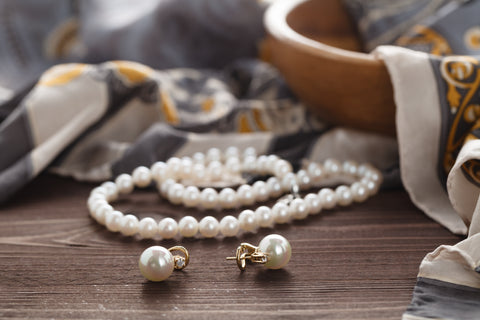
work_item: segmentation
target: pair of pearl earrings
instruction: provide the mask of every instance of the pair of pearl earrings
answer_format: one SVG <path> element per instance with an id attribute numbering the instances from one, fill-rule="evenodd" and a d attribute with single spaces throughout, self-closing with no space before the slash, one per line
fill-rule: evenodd
<path id="1" fill-rule="evenodd" d="M 247 243 L 241 243 L 236 250 L 235 257 L 227 257 L 226 260 L 236 260 L 238 266 L 241 271 L 245 270 L 247 260 L 253 263 L 261 264 L 270 269 L 279 269 L 285 266 L 289 262 L 291 255 L 291 246 L 288 240 L 282 236 L 277 234 L 270 234 L 262 239 L 257 247 Z M 141 273 L 146 279 L 156 282 L 162 281 L 166 279 L 172 274 L 173 270 L 182 270 L 189 264 L 189 254 L 186 248 L 178 245 L 168 249 L 160 246 L 153 246 L 146 249 L 141 255 L 139 261 L 139 268 Z M 182 253 L 174 255 L 171 253 Z"/>

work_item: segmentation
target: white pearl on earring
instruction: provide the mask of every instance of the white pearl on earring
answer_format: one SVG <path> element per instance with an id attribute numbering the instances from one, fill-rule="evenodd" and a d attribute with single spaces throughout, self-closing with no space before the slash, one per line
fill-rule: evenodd
<path id="1" fill-rule="evenodd" d="M 142 275 L 148 280 L 157 282 L 162 281 L 168 278 L 172 273 L 174 269 L 174 260 L 173 256 L 170 251 L 163 247 L 159 246 L 153 246 L 146 249 L 141 255 L 139 259 L 139 268 Z"/>
<path id="2" fill-rule="evenodd" d="M 279 269 L 285 266 L 289 261 L 291 257 L 291 246 L 287 239 L 280 235 L 276 234 L 272 234 L 267 236 L 261 240 L 258 246 L 259 250 L 264 253 L 267 257 L 267 261 L 265 264 L 266 267 L 270 269 Z"/>

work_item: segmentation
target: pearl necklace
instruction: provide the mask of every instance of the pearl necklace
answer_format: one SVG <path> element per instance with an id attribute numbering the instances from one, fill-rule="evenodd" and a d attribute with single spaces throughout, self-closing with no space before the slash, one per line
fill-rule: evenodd
<path id="1" fill-rule="evenodd" d="M 368 197 L 377 193 L 382 180 L 381 173 L 369 164 L 359 165 L 353 161 L 346 161 L 342 164 L 334 159 L 327 160 L 322 164 L 311 162 L 294 174 L 290 163 L 274 155 L 257 155 L 254 148 L 246 148 L 241 157 L 238 148 L 230 147 L 223 154 L 218 148 L 212 148 L 205 154 L 199 152 L 190 157 L 178 158 L 174 157 L 165 162 L 156 162 L 149 168 L 142 166 L 135 169 L 131 174 L 120 174 L 114 182 L 106 182 L 92 190 L 87 202 L 88 209 L 93 218 L 112 232 L 120 232 L 126 236 L 132 236 L 138 233 L 142 238 L 152 238 L 159 236 L 164 239 L 170 239 L 179 234 L 184 237 L 195 237 L 198 232 L 205 238 L 215 237 L 220 233 L 226 237 L 236 236 L 240 230 L 251 232 L 260 227 L 272 227 L 276 223 L 280 224 L 288 222 L 292 219 L 304 219 L 311 215 L 317 214 L 323 209 L 331 209 L 337 205 L 347 206 L 355 202 L 364 202 Z M 262 202 L 290 191 L 294 194 L 277 202 L 272 208 L 261 206 L 254 211 L 245 208 L 237 217 L 228 214 L 219 221 L 214 216 L 206 216 L 198 222 L 193 216 L 186 216 L 177 221 L 171 218 L 165 218 L 158 222 L 149 216 L 139 220 L 135 215 L 129 214 L 125 215 L 111 206 L 110 202 L 117 200 L 119 196 L 131 193 L 135 187 L 143 188 L 151 185 L 152 181 L 156 184 L 161 195 L 174 204 L 182 204 L 187 207 L 201 207 L 205 209 L 223 208 L 227 209 L 252 205 L 257 202 Z M 298 190 L 306 190 L 336 178 L 347 178 L 356 180 L 349 186 L 342 184 L 334 189 L 322 188 L 316 193 L 310 193 L 303 197 L 298 196 Z M 251 185 L 241 184 L 236 190 L 225 186 L 225 181 L 235 184 L 241 181 L 241 171 L 258 175 L 272 175 L 267 181 L 257 181 Z M 222 187 L 220 192 L 210 186 Z M 201 190 L 196 186 L 206 186 Z"/>

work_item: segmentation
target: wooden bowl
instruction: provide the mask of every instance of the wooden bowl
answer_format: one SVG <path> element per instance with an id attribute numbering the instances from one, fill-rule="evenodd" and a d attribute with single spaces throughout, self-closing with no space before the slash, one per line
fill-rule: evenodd
<path id="1" fill-rule="evenodd" d="M 359 52 L 361 48 L 354 26 L 339 0 L 288 0 L 274 2 L 266 12 L 264 21 L 268 34 L 264 44 L 263 57 L 279 69 L 294 92 L 312 111 L 330 123 L 395 136 L 395 110 L 392 85 L 386 67 L 382 61 L 369 54 Z"/>

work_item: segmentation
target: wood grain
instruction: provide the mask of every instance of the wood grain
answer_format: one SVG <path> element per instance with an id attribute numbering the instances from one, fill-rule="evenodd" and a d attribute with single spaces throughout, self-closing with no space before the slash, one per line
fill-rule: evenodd
<path id="1" fill-rule="evenodd" d="M 278 227 L 276 231 L 289 239 L 294 250 L 291 261 L 284 270 L 266 270 L 262 266 L 248 265 L 246 272 L 240 273 L 233 261 L 224 261 L 225 257 L 232 254 L 239 243 L 245 241 L 256 244 L 273 230 L 263 228 L 256 234 L 243 234 L 239 238 L 225 239 L 179 239 L 166 241 L 140 240 L 110 233 L 95 223 L 88 217 L 85 206 L 86 198 L 92 186 L 44 174 L 32 183 L 0 211 L 0 318 L 57 318 L 80 319 L 86 318 L 151 319 L 224 319 L 231 316 L 238 320 L 257 316 L 263 319 L 399 319 L 409 302 L 419 263 L 426 254 L 442 244 L 453 244 L 461 240 L 426 217 L 413 206 L 403 190 L 384 192 L 363 204 L 336 211 L 325 212 L 304 221 Z M 184 245 L 191 253 L 191 264 L 183 271 L 174 273 L 168 280 L 161 283 L 150 283 L 142 278 L 137 267 L 137 260 L 142 250 L 155 242 L 167 247 L 178 244 Z M 151 191 L 135 193 L 116 205 L 123 210 L 153 214 L 158 218 L 165 215 L 178 217 L 188 214 L 200 217 L 206 214 L 173 206 L 163 201 Z M 214 212 L 218 217 L 224 213 Z"/>

